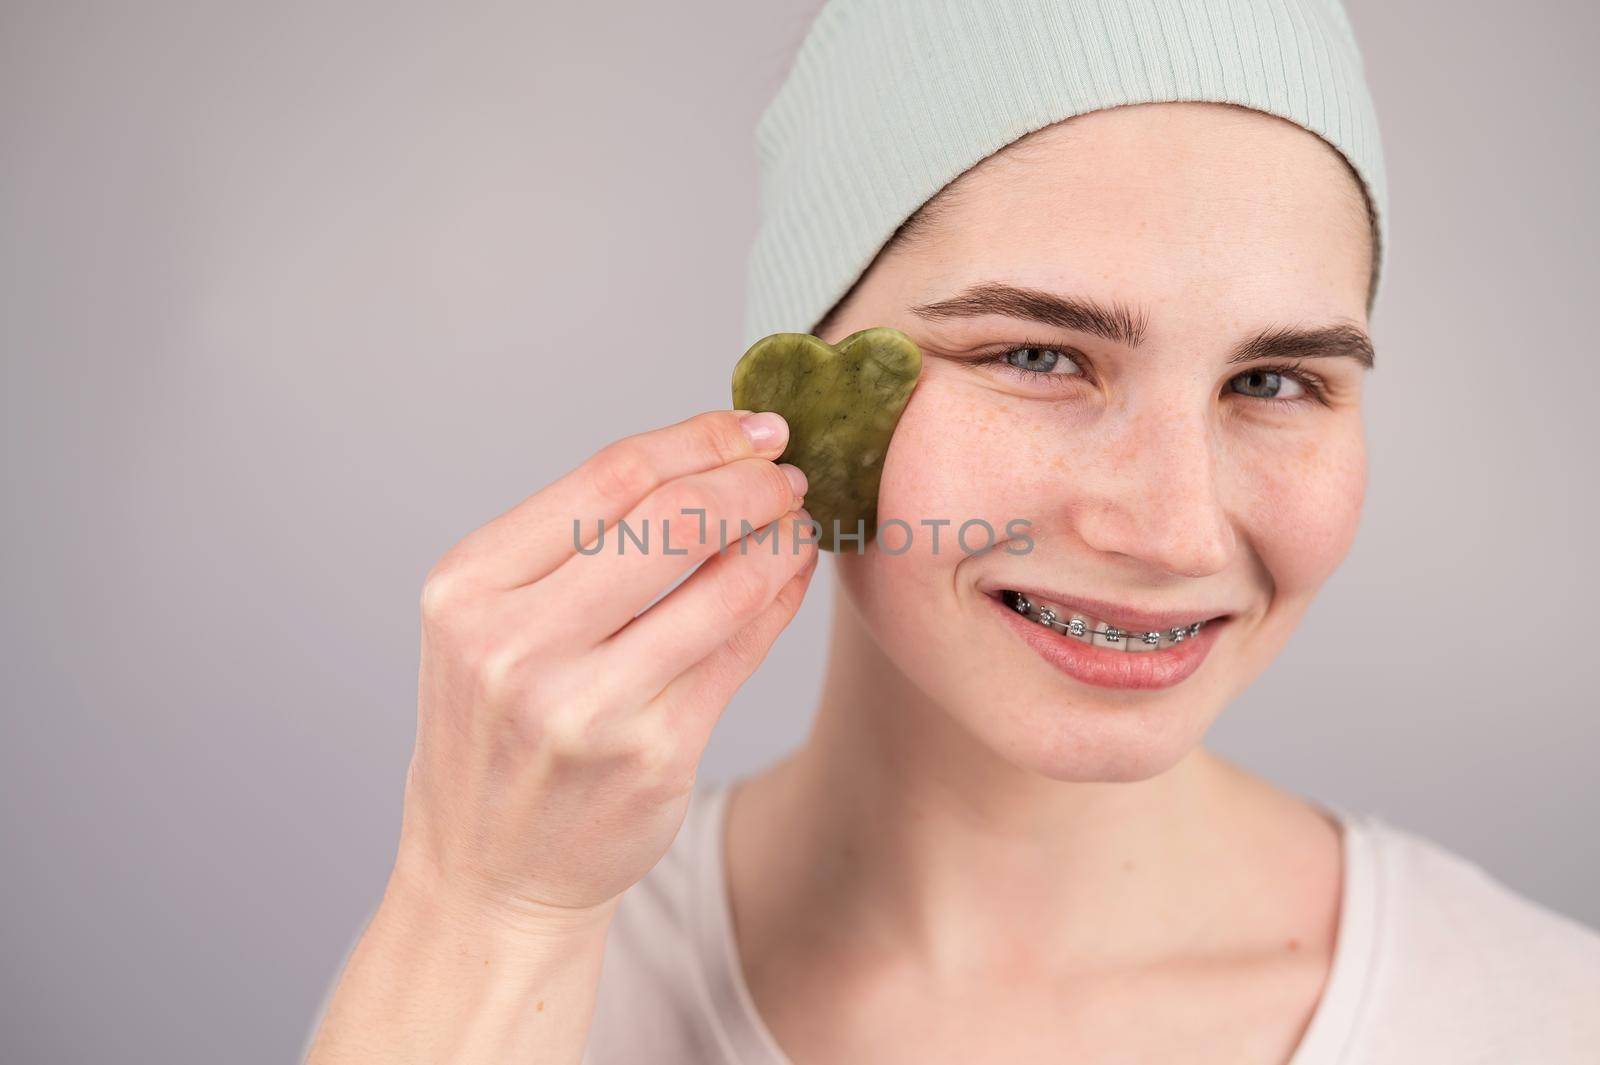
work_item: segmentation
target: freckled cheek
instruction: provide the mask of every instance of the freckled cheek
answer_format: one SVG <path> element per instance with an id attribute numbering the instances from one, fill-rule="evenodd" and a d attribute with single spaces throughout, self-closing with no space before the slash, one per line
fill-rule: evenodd
<path id="1" fill-rule="evenodd" d="M 1366 458 L 1363 437 L 1358 430 L 1310 438 L 1252 458 L 1240 472 L 1251 487 L 1247 511 L 1242 516 L 1246 530 L 1282 595 L 1313 592 L 1344 559 L 1354 539 L 1359 524 L 1366 486 Z"/>
<path id="2" fill-rule="evenodd" d="M 884 627 L 885 639 L 930 676 L 949 664 L 935 651 L 948 632 L 948 622 L 939 620 L 938 605 L 950 595 L 952 571 L 968 557 L 958 539 L 961 524 L 975 518 L 988 522 L 996 540 L 1006 537 L 1006 522 L 1017 516 L 1031 517 L 1025 508 L 1035 467 L 1028 458 L 1030 444 L 1020 436 L 1015 421 L 988 396 L 965 389 L 941 389 L 937 380 L 921 383 L 896 428 L 880 481 L 878 516 L 879 549 L 858 557 L 851 549 L 838 557 L 840 579 L 868 620 L 895 619 Z M 970 526 L 965 546 L 978 551 L 989 541 L 983 526 Z M 947 521 L 936 530 L 924 522 Z"/>
<path id="3" fill-rule="evenodd" d="M 1034 478 L 1041 484 L 1049 478 L 1047 467 L 1053 453 L 1044 439 L 1034 439 L 994 403 L 955 402 L 935 396 L 921 403 L 912 402 L 899 423 L 884 468 L 879 497 L 879 522 L 894 518 L 905 521 L 923 538 L 922 519 L 950 519 L 952 532 L 962 522 L 975 517 L 989 522 L 1002 537 L 1006 520 L 1025 515 L 1024 501 L 1037 497 Z"/>

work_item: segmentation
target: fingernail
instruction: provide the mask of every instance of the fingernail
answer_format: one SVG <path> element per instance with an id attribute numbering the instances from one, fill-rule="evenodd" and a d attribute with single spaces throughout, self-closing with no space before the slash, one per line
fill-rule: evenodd
<path id="1" fill-rule="evenodd" d="M 806 476 L 798 467 L 788 463 L 784 463 L 779 465 L 787 477 L 795 496 L 803 499 L 808 486 L 808 482 Z"/>
<path id="2" fill-rule="evenodd" d="M 757 412 L 740 417 L 740 426 L 757 449 L 767 450 L 779 446 L 787 439 L 788 427 L 782 416 L 774 412 Z"/>

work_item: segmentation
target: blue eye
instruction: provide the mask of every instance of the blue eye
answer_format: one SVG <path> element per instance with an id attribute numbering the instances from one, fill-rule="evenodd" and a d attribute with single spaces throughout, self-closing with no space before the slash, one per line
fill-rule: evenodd
<path id="1" fill-rule="evenodd" d="M 1229 380 L 1230 390 L 1237 394 L 1271 403 L 1291 404 L 1309 402 L 1326 403 L 1326 385 L 1318 376 L 1304 369 L 1298 364 L 1260 367 L 1240 374 Z M 1284 390 L 1286 383 L 1290 390 L 1286 395 Z M 1242 382 L 1245 387 L 1235 387 Z"/>
<path id="2" fill-rule="evenodd" d="M 1026 375 L 1047 375 L 1062 376 L 1081 375 L 1081 368 L 1066 354 L 1058 349 L 1030 345 L 1016 347 L 1000 353 L 994 357 L 998 365 L 1019 371 Z"/>
<path id="3" fill-rule="evenodd" d="M 1327 390 L 1323 380 L 1297 363 L 1258 367 L 1237 375 L 1229 381 L 1226 391 L 1263 402 L 1288 406 L 1307 403 L 1327 403 Z M 1049 378 L 1055 378 L 1046 384 L 1066 386 L 1069 379 L 1087 379 L 1087 372 L 1077 356 L 1068 351 L 1033 342 L 1025 342 L 994 354 L 980 360 L 1014 377 L 1036 382 Z"/>
<path id="4" fill-rule="evenodd" d="M 1240 382 L 1246 382 L 1245 388 L 1234 387 L 1233 391 L 1256 398 L 1273 399 L 1297 398 L 1298 393 L 1292 393 L 1287 397 L 1280 394 L 1286 383 L 1291 387 L 1304 393 L 1305 387 L 1300 382 L 1277 371 L 1270 369 L 1257 369 L 1237 376 L 1230 381 L 1230 386 Z"/>

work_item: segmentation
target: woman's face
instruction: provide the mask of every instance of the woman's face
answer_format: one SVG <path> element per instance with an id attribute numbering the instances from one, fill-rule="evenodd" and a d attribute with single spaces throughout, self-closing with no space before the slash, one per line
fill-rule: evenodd
<path id="1" fill-rule="evenodd" d="M 859 555 L 848 545 L 836 556 L 842 585 L 867 633 L 899 672 L 968 731 L 1007 760 L 1061 780 L 1139 780 L 1168 769 L 1196 745 L 1217 714 L 1270 663 L 1353 540 L 1365 491 L 1361 352 L 1372 249 L 1360 188 L 1340 157 L 1313 134 L 1278 118 L 1213 104 L 1176 103 L 1116 107 L 1046 128 L 970 171 L 927 237 L 881 255 L 823 337 L 832 342 L 867 326 L 889 325 L 910 334 L 924 353 L 923 375 L 899 424 L 883 469 L 878 522 L 904 521 Z M 1003 589 L 1027 589 L 1200 619 L 1229 615 L 1207 627 L 1210 651 L 1188 677 L 1135 687 L 1111 686 L 1053 664 L 998 596 Z M 1001 284 L 1074 302 L 1046 322 L 1023 316 L 1040 302 L 1013 297 L 985 310 L 959 301 L 974 288 Z M 978 518 L 998 533 L 991 551 L 969 554 L 954 543 L 957 526 Z M 1284 349 L 1249 342 L 1323 329 L 1332 331 Z M 1101 647 L 1101 664 L 1113 653 L 1158 656 L 1196 648 L 1164 643 L 1154 652 Z M 975 524 L 966 545 L 976 550 L 988 541 Z M 932 522 L 947 518 L 934 547 Z"/>

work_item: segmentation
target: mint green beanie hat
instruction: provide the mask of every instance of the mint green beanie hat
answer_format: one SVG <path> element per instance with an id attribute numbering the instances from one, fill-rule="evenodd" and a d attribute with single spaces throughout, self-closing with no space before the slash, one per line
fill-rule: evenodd
<path id="1" fill-rule="evenodd" d="M 755 128 L 760 174 L 760 224 L 747 265 L 746 346 L 773 332 L 810 332 L 857 280 L 903 221 L 960 174 L 1023 135 L 1074 115 L 1125 104 L 1188 100 L 1237 104 L 1282 117 L 1319 135 L 1347 159 L 1363 185 L 1376 226 L 1373 301 L 1388 240 L 1386 178 L 1377 121 L 1353 31 L 1339 0 L 828 0 L 815 18 L 783 83 Z"/>

